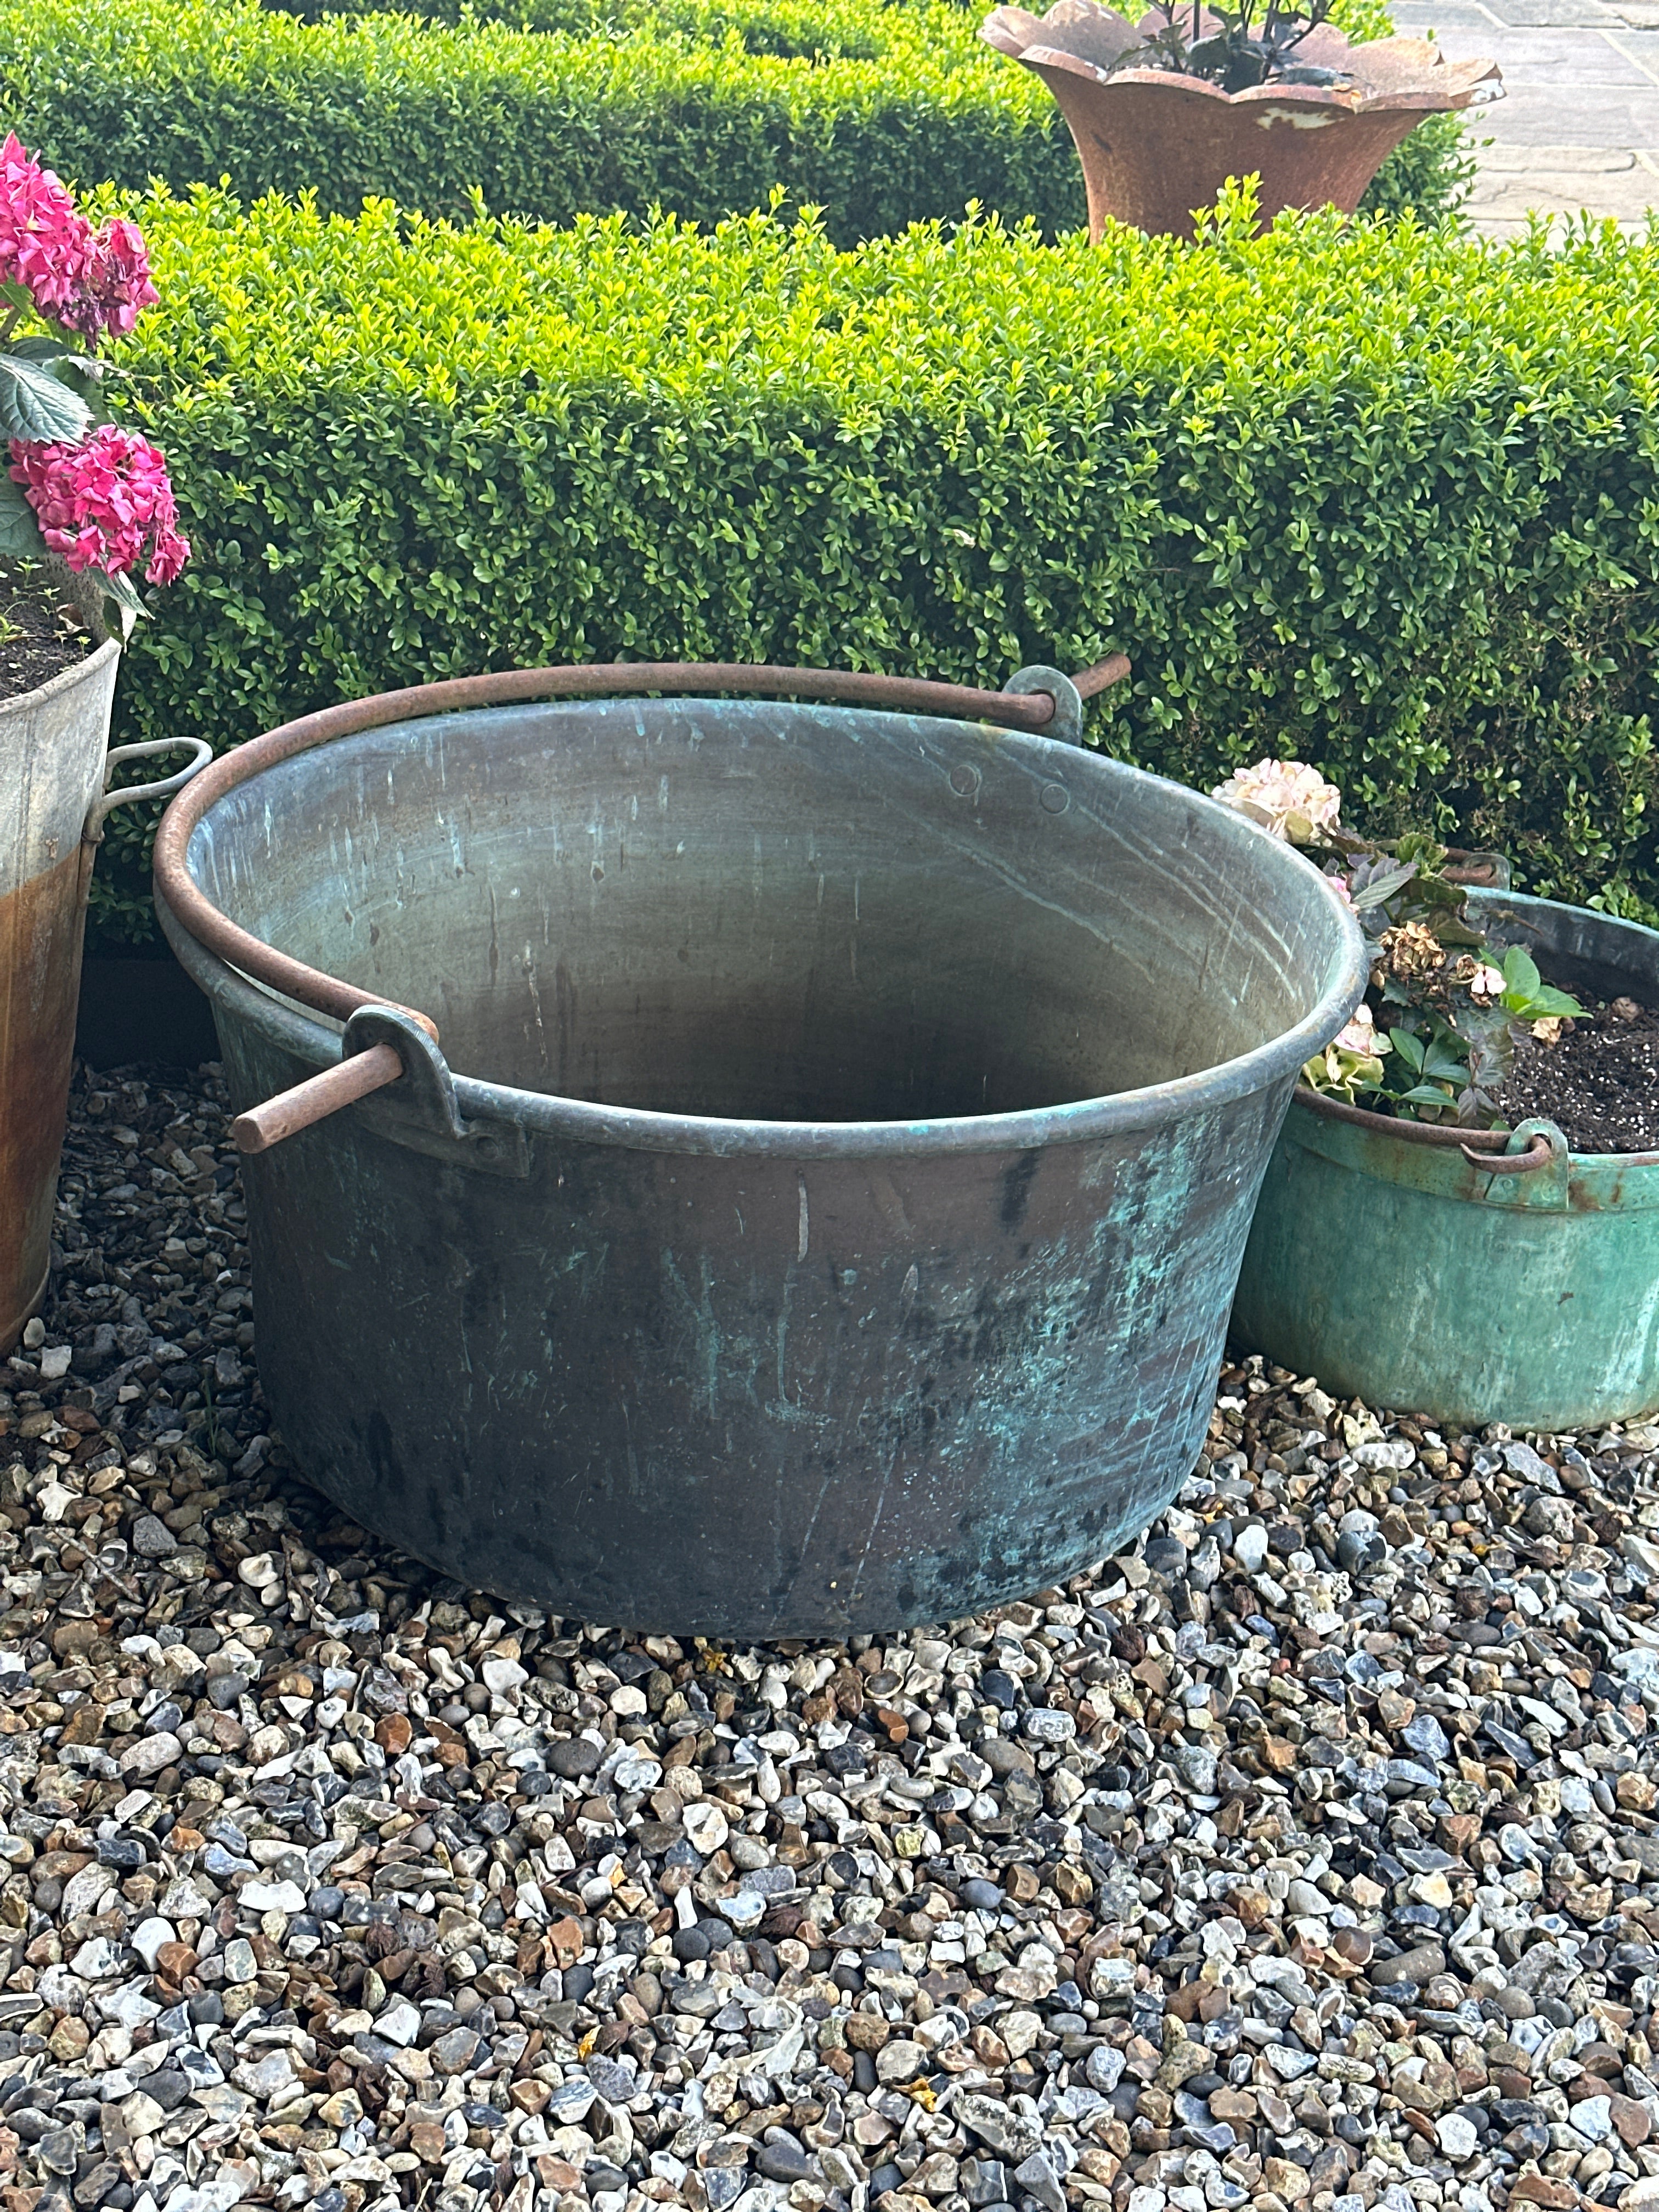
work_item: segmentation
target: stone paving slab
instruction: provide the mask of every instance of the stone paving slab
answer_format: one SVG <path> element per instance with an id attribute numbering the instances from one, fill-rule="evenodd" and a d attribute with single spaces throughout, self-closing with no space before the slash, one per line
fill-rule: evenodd
<path id="1" fill-rule="evenodd" d="M 1437 35 L 1449 59 L 1491 56 L 1503 70 L 1507 96 L 1490 106 L 1471 112 L 1468 127 L 1479 149 L 1479 173 L 1468 212 L 1477 232 L 1498 239 L 1517 234 L 1534 210 L 1554 216 L 1610 218 L 1632 233 L 1646 228 L 1650 207 L 1659 207 L 1659 0 L 1401 0 L 1394 13 L 1401 32 Z"/>

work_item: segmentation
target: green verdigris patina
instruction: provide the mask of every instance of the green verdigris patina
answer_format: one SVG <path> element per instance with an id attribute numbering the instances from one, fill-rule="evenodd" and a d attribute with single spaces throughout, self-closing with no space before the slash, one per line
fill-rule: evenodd
<path id="1" fill-rule="evenodd" d="M 831 1635 L 956 1617 L 1078 1571 L 1146 1523 L 1187 1477 L 1205 1436 L 1228 1310 L 1261 1176 L 1300 1066 L 1345 1021 L 1364 983 L 1359 932 L 1332 887 L 1292 851 L 1213 802 L 1074 745 L 976 722 L 840 707 L 641 696 L 491 707 L 364 727 L 222 781 L 184 848 L 191 881 L 251 935 L 386 1001 L 349 1016 L 343 1051 L 392 1042 L 404 1078 L 246 1163 L 263 1386 L 296 1460 L 354 1516 L 463 1581 L 570 1615 L 728 1637 Z M 339 1028 L 256 988 L 186 932 L 160 897 L 167 933 L 213 1001 L 234 1097 L 252 1106 L 341 1056 Z M 398 1006 L 435 1020 L 441 1048 Z"/>
<path id="2" fill-rule="evenodd" d="M 1495 1423 L 1547 1431 L 1586 1429 L 1659 1406 L 1659 1154 L 1574 1155 L 1553 1123 L 1525 1122 L 1508 1141 L 1511 1158 L 1545 1139 L 1547 1163 L 1527 1174 L 1493 1173 L 1467 1160 L 1453 1131 L 1429 1132 L 1337 1105 L 1299 1090 L 1267 1173 L 1237 1297 L 1234 1331 L 1245 1344 L 1371 1406 L 1419 1412 L 1465 1428 Z M 1659 933 L 1583 909 L 1505 892 L 1474 892 L 1468 903 L 1497 948 L 1522 943 L 1555 982 L 1582 995 L 1659 1000 Z"/>

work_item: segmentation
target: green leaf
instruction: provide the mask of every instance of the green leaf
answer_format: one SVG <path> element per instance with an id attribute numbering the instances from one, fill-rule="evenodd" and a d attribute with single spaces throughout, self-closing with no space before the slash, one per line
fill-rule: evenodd
<path id="1" fill-rule="evenodd" d="M 1571 994 L 1547 985 L 1541 985 L 1533 996 L 1528 1007 L 1528 1013 L 1534 1018 L 1553 1017 L 1569 1018 L 1582 1015 L 1585 1010 L 1582 1004 Z"/>
<path id="2" fill-rule="evenodd" d="M 1502 968 L 1506 987 L 1506 996 L 1512 993 L 1523 1001 L 1530 1000 L 1539 990 L 1541 981 L 1540 973 L 1534 961 L 1523 947 L 1515 945 L 1508 949 L 1503 957 Z"/>
<path id="3" fill-rule="evenodd" d="M 111 575 L 100 571 L 94 571 L 98 582 L 107 596 L 113 599 L 131 617 L 139 619 L 149 619 L 150 612 L 127 574 Z"/>
<path id="4" fill-rule="evenodd" d="M 40 443 L 76 442 L 91 424 L 92 414 L 86 402 L 44 366 L 9 355 L 0 356 L 0 436 Z"/>
<path id="5" fill-rule="evenodd" d="M 1460 1081 L 1467 1075 L 1468 1062 L 1466 1054 L 1449 1050 L 1443 1040 L 1437 1040 L 1425 1056 L 1422 1073 L 1433 1080 Z"/>
<path id="6" fill-rule="evenodd" d="M 15 557 L 40 557 L 46 552 L 39 522 L 21 487 L 7 476 L 0 478 L 0 555 Z"/>
<path id="7" fill-rule="evenodd" d="M 1415 866 L 1410 863 L 1391 863 L 1352 895 L 1352 903 L 1357 913 L 1379 907 L 1411 881 L 1416 873 Z"/>
<path id="8" fill-rule="evenodd" d="M 1425 1049 L 1422 1041 L 1407 1030 L 1398 1027 L 1388 1033 L 1390 1048 L 1413 1073 L 1420 1073 L 1424 1066 Z"/>

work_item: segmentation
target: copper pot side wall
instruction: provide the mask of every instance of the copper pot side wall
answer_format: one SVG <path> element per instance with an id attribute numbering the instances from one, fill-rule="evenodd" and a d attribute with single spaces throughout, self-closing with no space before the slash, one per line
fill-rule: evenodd
<path id="1" fill-rule="evenodd" d="M 47 1279 L 51 1224 L 71 1069 L 85 911 L 94 848 L 77 841 L 66 859 L 0 900 L 0 1352 L 10 1347 L 43 1297 Z"/>
<path id="2" fill-rule="evenodd" d="M 0 1354 L 10 1348 L 45 1293 L 49 1263 L 51 1223 L 71 1067 L 86 904 L 95 848 L 83 842 L 83 824 L 102 787 L 111 704 L 119 648 L 110 640 L 79 665 L 24 696 L 0 706 Z"/>

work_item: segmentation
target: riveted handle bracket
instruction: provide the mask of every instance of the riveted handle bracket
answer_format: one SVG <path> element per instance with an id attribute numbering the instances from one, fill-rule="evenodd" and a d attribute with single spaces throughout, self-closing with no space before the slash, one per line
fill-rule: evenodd
<path id="1" fill-rule="evenodd" d="M 1040 734 L 1046 739 L 1077 745 L 1083 741 L 1083 700 L 1077 685 L 1070 677 L 1056 669 L 1039 664 L 1020 669 L 1003 685 L 1004 692 L 1012 695 L 1048 694 L 1054 701 L 1053 718 Z"/>
<path id="2" fill-rule="evenodd" d="M 1503 1154 L 1480 1153 L 1464 1147 L 1464 1156 L 1477 1171 L 1475 1194 L 1483 1203 L 1533 1211 L 1566 1212 L 1569 1203 L 1571 1154 L 1565 1135 L 1557 1124 L 1544 1118 L 1524 1121 L 1511 1133 Z"/>

